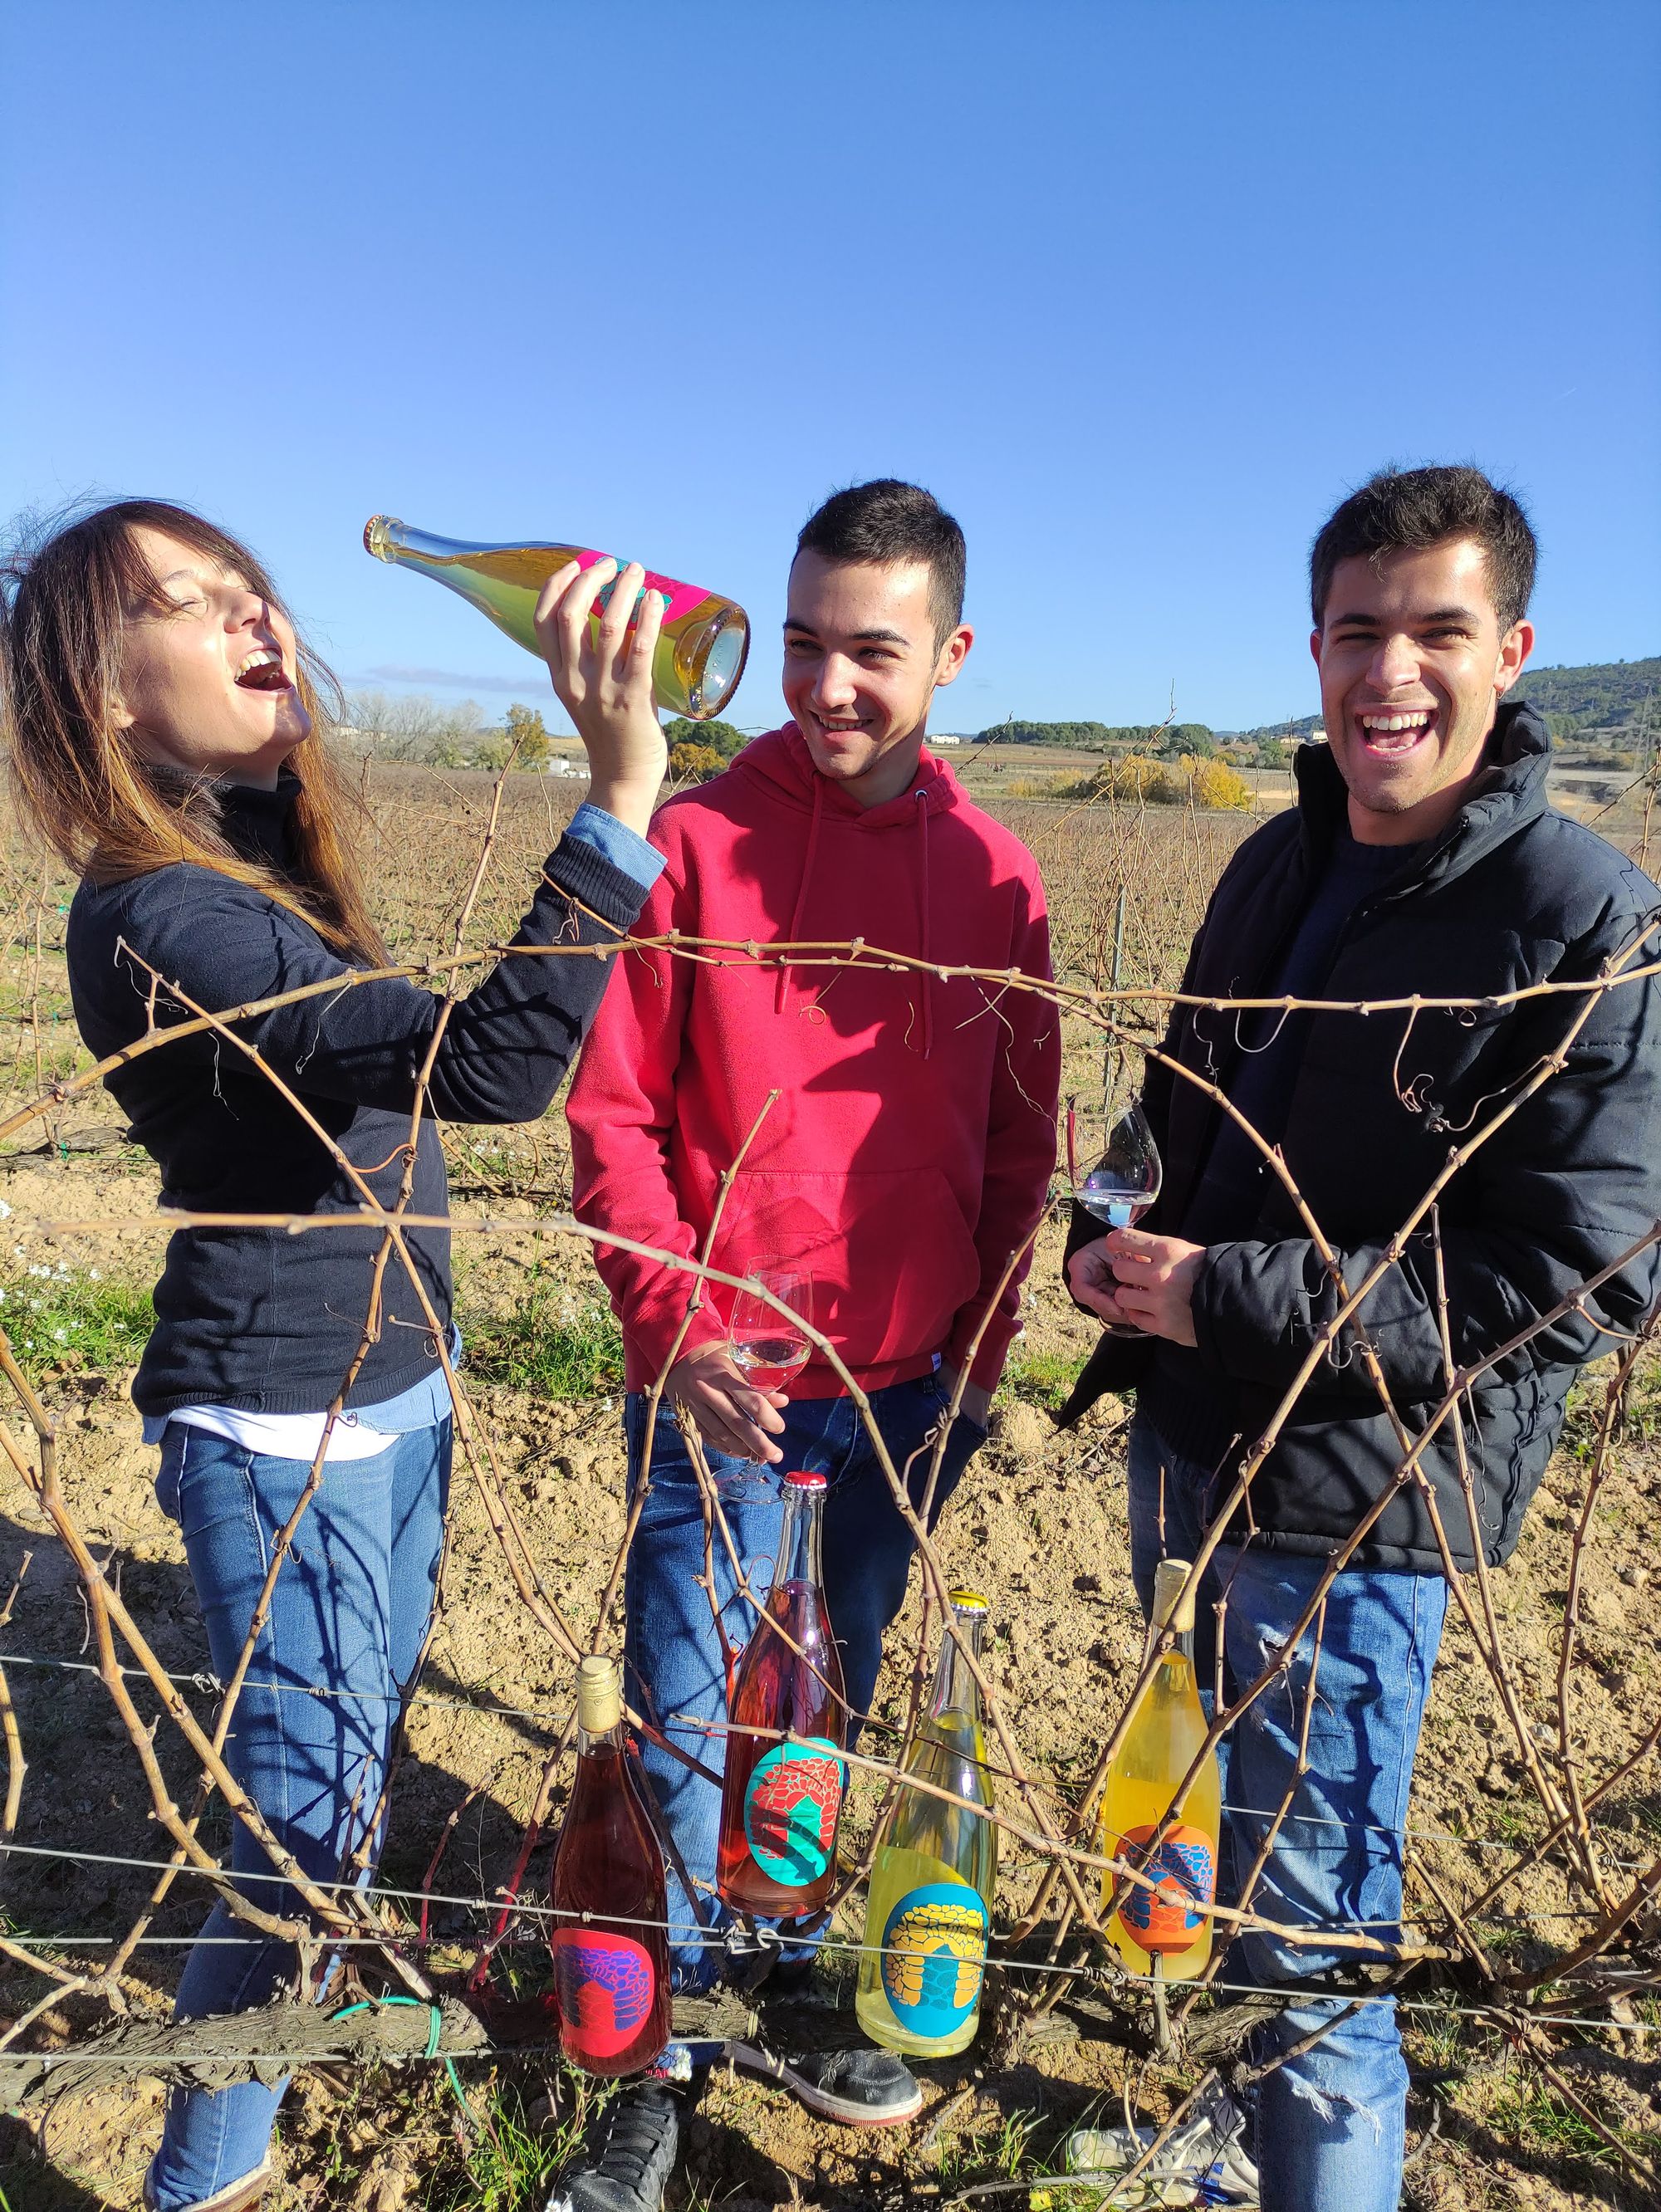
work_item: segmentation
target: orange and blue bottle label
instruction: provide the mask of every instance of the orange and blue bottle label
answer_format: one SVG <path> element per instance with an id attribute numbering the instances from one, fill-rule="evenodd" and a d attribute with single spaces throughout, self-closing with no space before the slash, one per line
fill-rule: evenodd
<path id="1" fill-rule="evenodd" d="M 1203 1830 L 1179 1822 L 1168 1829 L 1141 1871 L 1146 1880 L 1124 1887 L 1117 1912 L 1132 1939 L 1148 1953 L 1183 1951 L 1193 1947 L 1206 1923 L 1216 1886 L 1214 1843 Z M 1131 1829 L 1114 1855 L 1129 1860 L 1143 1852 L 1158 1831 L 1157 1823 Z"/>

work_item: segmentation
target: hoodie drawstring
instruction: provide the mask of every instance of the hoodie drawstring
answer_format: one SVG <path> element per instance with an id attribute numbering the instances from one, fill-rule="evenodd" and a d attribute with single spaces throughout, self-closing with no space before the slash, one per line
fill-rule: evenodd
<path id="1" fill-rule="evenodd" d="M 816 774 L 812 779 L 812 801 L 811 820 L 798 893 L 786 941 L 794 943 L 802 921 L 817 851 L 823 809 L 824 780 Z M 776 992 L 776 1012 L 783 1012 L 789 969 L 787 962 L 781 960 Z"/>
<path id="2" fill-rule="evenodd" d="M 921 956 L 925 964 L 922 974 L 923 1034 L 923 1058 L 931 1055 L 933 1034 L 932 999 L 932 977 L 928 965 L 931 957 L 928 815 L 928 794 L 926 788 L 918 788 L 915 793 L 921 842 L 921 927 L 920 932 Z"/>

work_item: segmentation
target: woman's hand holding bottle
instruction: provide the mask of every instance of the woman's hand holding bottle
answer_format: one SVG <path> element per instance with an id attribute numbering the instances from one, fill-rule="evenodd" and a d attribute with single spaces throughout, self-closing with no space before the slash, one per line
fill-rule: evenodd
<path id="1" fill-rule="evenodd" d="M 534 626 L 556 691 L 586 747 L 590 768 L 589 801 L 643 836 L 647 831 L 667 763 L 667 751 L 654 701 L 653 665 L 666 604 L 660 592 L 642 591 L 645 570 L 633 562 L 620 573 L 609 557 L 582 569 L 571 563 L 549 577 L 538 600 Z M 612 582 L 616 586 L 592 622 L 595 602 Z"/>

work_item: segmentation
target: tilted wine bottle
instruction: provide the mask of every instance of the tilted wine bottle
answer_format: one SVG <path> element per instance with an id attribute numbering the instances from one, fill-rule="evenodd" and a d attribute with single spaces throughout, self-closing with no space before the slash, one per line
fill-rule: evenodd
<path id="1" fill-rule="evenodd" d="M 466 599 L 515 642 L 541 659 L 532 618 L 542 588 L 549 577 L 573 562 L 584 569 L 609 556 L 595 550 L 562 544 L 481 544 L 453 540 L 419 531 L 393 518 L 376 515 L 365 526 L 364 548 L 376 557 L 429 576 Z M 692 720 L 705 720 L 720 713 L 737 688 L 747 658 L 750 624 L 743 608 L 720 594 L 647 570 L 642 588 L 660 592 L 666 599 L 662 629 L 654 660 L 654 690 L 660 704 Z M 596 607 L 607 604 L 615 580 L 598 594 Z"/>
<path id="2" fill-rule="evenodd" d="M 1203 1971 L 1210 1958 L 1220 1819 L 1220 1777 L 1214 1752 L 1208 1753 L 1174 1820 L 1159 1832 L 1208 1730 L 1193 1662 L 1194 1595 L 1183 1589 L 1189 1563 L 1167 1559 L 1157 1569 L 1152 1632 L 1171 1626 L 1176 1636 L 1141 1694 L 1108 1778 L 1098 1828 L 1098 1850 L 1121 1860 L 1146 1858 L 1142 1881 L 1123 1885 L 1109 1930 L 1126 1964 L 1136 1973 L 1159 1972 L 1170 1980 L 1192 1979 Z M 1116 1884 L 1109 1872 L 1101 1888 L 1104 1910 Z"/>
<path id="3" fill-rule="evenodd" d="M 898 2051 L 936 2059 L 964 2050 L 977 2032 L 997 1866 L 997 1831 L 988 1815 L 993 1804 L 978 1688 L 962 1645 L 977 1656 L 989 1607 L 979 1593 L 954 1589 L 950 1599 L 958 1635 L 948 1626 L 943 1638 L 928 1713 L 903 1764 L 902 1777 L 928 1782 L 986 1811 L 979 1812 L 902 1784 L 874 1849 L 856 1998 L 859 2024 L 874 2041 Z"/>
<path id="4" fill-rule="evenodd" d="M 551 1884 L 553 1919 L 551 1940 L 562 2046 L 571 2063 L 592 2075 L 617 2075 L 637 2071 L 655 2058 L 669 2038 L 671 2008 L 664 1864 L 657 1838 L 639 1796 L 624 1735 L 618 1668 L 613 1660 L 588 1656 L 580 1661 L 577 1680 L 579 1741 L 575 1775 L 556 1853 Z"/>
<path id="5" fill-rule="evenodd" d="M 821 1521 L 826 1478 L 818 1472 L 792 1472 L 783 1478 L 784 1513 L 775 1573 L 767 1606 L 739 1659 L 730 1701 L 717 1861 L 718 1892 L 729 1905 L 770 1917 L 799 1917 L 820 1911 L 835 1887 L 837 1838 L 845 1783 L 846 1711 L 843 1672 L 823 1593 Z"/>

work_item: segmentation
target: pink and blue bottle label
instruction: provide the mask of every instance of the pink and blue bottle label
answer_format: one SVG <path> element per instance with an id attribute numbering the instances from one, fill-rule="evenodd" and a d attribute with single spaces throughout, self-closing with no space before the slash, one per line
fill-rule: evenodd
<path id="1" fill-rule="evenodd" d="M 691 612 L 710 595 L 707 591 L 648 570 L 644 574 L 641 589 L 658 592 L 666 600 L 663 619 L 665 625 Z M 584 548 L 577 552 L 577 566 L 585 570 L 607 557 L 619 557 Z M 595 606 L 605 607 L 618 581 L 615 577 L 597 593 Z M 618 575 L 627 562 L 618 558 Z"/>
<path id="2" fill-rule="evenodd" d="M 613 1930 L 562 1927 L 551 1941 L 558 2008 L 574 2054 L 600 2061 L 616 2057 L 636 2037 L 651 2011 L 655 1995 L 654 1960 L 641 1942 Z"/>

